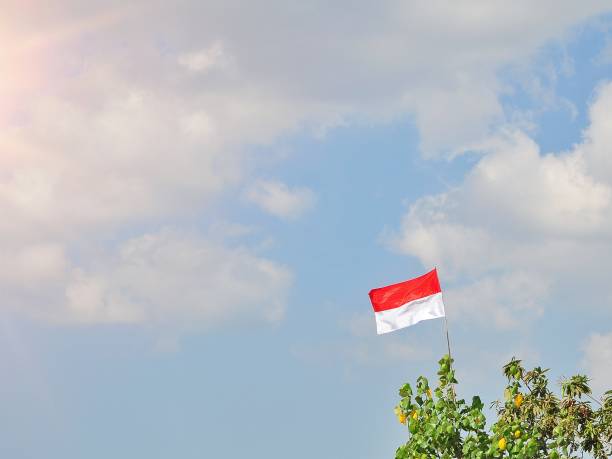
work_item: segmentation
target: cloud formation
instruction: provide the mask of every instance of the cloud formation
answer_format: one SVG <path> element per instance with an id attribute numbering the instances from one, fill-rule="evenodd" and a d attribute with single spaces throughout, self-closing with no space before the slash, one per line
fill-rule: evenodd
<path id="1" fill-rule="evenodd" d="M 519 326 L 521 322 L 540 314 L 550 286 L 563 290 L 568 285 L 576 292 L 581 292 L 582 302 L 591 301 L 601 307 L 609 306 L 612 295 L 609 284 L 599 273 L 609 272 L 612 249 L 612 157 L 610 137 L 612 117 L 612 83 L 600 87 L 590 109 L 590 124 L 583 134 L 583 140 L 569 151 L 552 154 L 541 154 L 537 144 L 520 131 L 511 130 L 482 144 L 483 156 L 459 186 L 444 193 L 421 198 L 411 206 L 403 219 L 401 229 L 391 243 L 398 251 L 417 257 L 425 266 L 438 265 L 451 277 L 470 279 L 473 284 L 448 292 L 463 310 L 495 323 L 500 327 Z M 584 292 L 599 292 L 594 298 Z"/>
<path id="2" fill-rule="evenodd" d="M 221 246 L 203 238 L 170 230 L 163 230 L 154 234 L 148 234 L 126 241 L 104 263 L 96 263 L 87 269 L 75 268 L 70 274 L 66 289 L 66 302 L 67 318 L 82 322 L 147 322 L 160 324 L 177 323 L 184 328 L 210 327 L 232 319 L 237 322 L 245 322 L 254 318 L 274 322 L 282 318 L 285 305 L 285 297 L 292 277 L 288 269 L 267 259 L 259 257 L 249 249 Z"/>
<path id="3" fill-rule="evenodd" d="M 90 253 L 79 263 L 69 259 L 63 246 L 50 244 L 26 247 L 15 252 L 10 262 L 3 262 L 1 281 L 5 298 L 4 304 L 20 308 L 22 313 L 50 322 L 68 324 L 118 323 L 136 323 L 182 330 L 202 330 L 227 322 L 242 323 L 254 321 L 277 322 L 283 317 L 288 290 L 292 281 L 291 271 L 284 266 L 260 256 L 251 249 L 222 242 L 217 239 L 173 229 L 163 229 L 159 231 L 131 238 L 96 254 Z"/>
<path id="4" fill-rule="evenodd" d="M 200 234 L 181 242 L 180 232 L 169 235 L 159 229 L 179 220 L 203 216 L 214 221 L 210 205 L 227 196 L 227 191 L 244 185 L 252 163 L 260 160 L 250 147 L 270 145 L 280 137 L 304 129 L 322 130 L 352 122 L 383 122 L 408 113 L 414 116 L 426 154 L 460 150 L 485 136 L 504 115 L 499 99 L 504 90 L 496 75 L 501 67 L 528 60 L 544 43 L 561 37 L 574 25 L 611 8 L 605 1 L 493 4 L 479 0 L 469 8 L 424 1 L 351 4 L 351 9 L 324 1 L 297 6 L 273 0 L 265 4 L 231 0 L 227 2 L 152 2 L 127 6 L 119 2 L 94 2 L 76 7 L 68 0 L 45 9 L 36 3 L 10 1 L 3 6 L 0 33 L 3 74 L 0 84 L 0 251 L 5 262 L 0 266 L 0 286 L 10 299 L 9 303 L 42 318 L 63 310 L 59 317 L 79 322 L 146 321 L 175 314 L 183 320 L 190 312 L 199 324 L 214 319 L 195 306 L 208 303 L 203 289 L 191 276 L 179 281 L 191 259 L 173 260 L 163 267 L 144 248 L 162 252 L 168 247 L 198 253 L 202 259 L 194 272 L 211 276 L 210 266 L 218 262 L 230 272 L 227 277 L 248 288 L 254 278 L 271 296 L 236 297 L 231 286 L 213 298 L 234 298 L 223 309 L 237 312 L 247 303 L 267 317 L 269 297 L 282 298 L 290 278 L 286 269 L 247 248 L 238 249 Z M 271 213 L 285 217 L 296 216 L 313 202 L 311 193 L 272 181 L 254 188 L 253 200 Z M 592 199 L 552 211 L 560 219 L 566 211 L 586 216 L 586 222 L 574 224 L 588 231 L 607 202 L 607 191 L 588 181 L 568 187 L 591 187 Z M 182 305 L 162 305 L 152 297 L 160 278 L 182 291 Z M 132 264 L 147 259 L 152 265 L 134 273 Z M 588 155 L 593 161 L 606 162 L 594 150 Z M 122 276 L 135 276 L 131 285 Z M 551 4 L 559 14 L 550 17 Z M 472 240 L 471 252 L 480 250 Z"/>
<path id="5" fill-rule="evenodd" d="M 277 181 L 263 180 L 259 180 L 250 187 L 245 193 L 246 199 L 257 205 L 263 210 L 277 217 L 285 219 L 297 219 L 305 212 L 309 210 L 315 205 L 316 197 L 313 191 L 307 188 L 300 187 L 290 188 L 285 184 Z"/>
<path id="6" fill-rule="evenodd" d="M 590 336 L 586 342 L 584 348 L 584 358 L 582 364 L 588 375 L 593 378 L 591 382 L 595 395 L 600 396 L 605 391 L 610 389 L 610 382 L 612 379 L 612 333 L 604 334 L 595 333 Z"/>

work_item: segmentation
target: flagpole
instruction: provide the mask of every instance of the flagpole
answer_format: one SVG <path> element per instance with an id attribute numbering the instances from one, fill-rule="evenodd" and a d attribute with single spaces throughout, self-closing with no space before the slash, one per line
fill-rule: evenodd
<path id="1" fill-rule="evenodd" d="M 449 331 L 448 322 L 447 318 L 446 311 L 444 311 L 444 329 L 446 337 L 447 346 L 449 358 L 449 368 L 453 369 L 452 364 L 452 358 L 450 342 L 449 335 Z M 454 385 L 455 384 L 451 383 L 451 388 L 452 392 L 453 400 L 455 399 L 455 394 Z"/>
<path id="2" fill-rule="evenodd" d="M 447 344 L 448 354 L 450 359 L 451 358 L 452 359 L 450 344 L 449 333 L 448 323 L 446 315 L 446 313 L 445 312 L 444 321 L 444 326 Z"/>
<path id="3" fill-rule="evenodd" d="M 446 311 L 445 312 L 445 307 L 444 309 L 444 330 L 446 338 L 448 354 L 450 359 L 452 359 L 450 342 L 449 335 L 449 329 Z M 442 302 L 445 306 L 444 296 L 442 292 L 440 292 L 442 296 Z"/>

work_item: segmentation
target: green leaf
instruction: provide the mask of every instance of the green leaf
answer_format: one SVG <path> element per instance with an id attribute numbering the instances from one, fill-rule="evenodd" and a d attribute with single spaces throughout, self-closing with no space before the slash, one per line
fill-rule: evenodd
<path id="1" fill-rule="evenodd" d="M 399 391 L 399 395 L 402 397 L 410 397 L 412 394 L 412 389 L 410 385 L 411 384 L 406 383 L 401 387 Z"/>
<path id="2" fill-rule="evenodd" d="M 481 400 L 479 396 L 474 396 L 472 399 L 472 408 L 480 410 L 484 407 L 484 405 Z"/>

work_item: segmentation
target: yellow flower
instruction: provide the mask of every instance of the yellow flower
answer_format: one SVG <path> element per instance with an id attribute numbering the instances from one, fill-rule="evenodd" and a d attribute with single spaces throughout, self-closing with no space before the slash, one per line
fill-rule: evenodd
<path id="1" fill-rule="evenodd" d="M 519 438 L 521 436 L 521 432 L 520 430 L 516 430 L 514 433 L 514 437 L 517 438 Z"/>
<path id="2" fill-rule="evenodd" d="M 397 405 L 394 409 L 394 412 L 398 420 L 401 424 L 405 424 L 406 420 L 406 416 Z"/>
<path id="3" fill-rule="evenodd" d="M 412 412 L 412 418 L 413 420 L 417 420 L 418 418 L 418 414 L 416 410 Z"/>
<path id="4" fill-rule="evenodd" d="M 505 450 L 506 448 L 506 440 L 503 436 L 498 442 L 498 446 L 500 450 Z"/>
<path id="5" fill-rule="evenodd" d="M 514 399 L 514 403 L 517 408 L 520 408 L 523 402 L 523 397 L 520 393 L 516 395 Z"/>

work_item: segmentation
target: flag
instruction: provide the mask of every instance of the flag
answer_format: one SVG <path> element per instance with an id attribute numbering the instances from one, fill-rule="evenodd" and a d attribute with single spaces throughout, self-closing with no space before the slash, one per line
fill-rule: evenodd
<path id="1" fill-rule="evenodd" d="M 421 321 L 445 316 L 442 294 L 436 269 L 419 277 L 396 284 L 370 290 L 369 295 L 375 314 L 378 335 L 383 334 L 416 324 Z"/>

